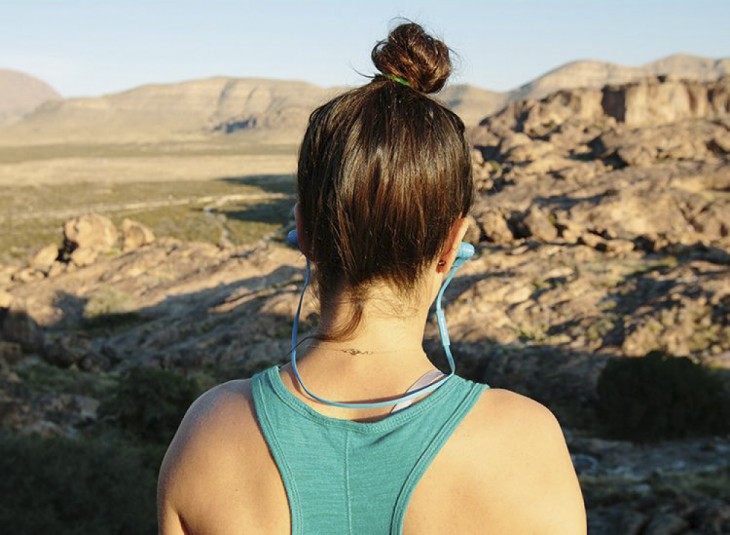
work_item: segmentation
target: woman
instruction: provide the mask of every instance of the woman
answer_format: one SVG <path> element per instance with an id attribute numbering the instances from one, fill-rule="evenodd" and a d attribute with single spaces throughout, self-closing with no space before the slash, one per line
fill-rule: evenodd
<path id="1" fill-rule="evenodd" d="M 242 534 L 381 534 L 499 533 L 580 534 L 586 531 L 583 500 L 560 427 L 546 407 L 519 395 L 438 372 L 423 351 L 422 341 L 428 310 L 451 272 L 467 227 L 465 217 L 473 200 L 470 154 L 461 119 L 426 95 L 441 90 L 451 71 L 448 48 L 411 22 L 397 27 L 371 54 L 379 73 L 370 83 L 334 98 L 313 113 L 299 153 L 298 200 L 295 211 L 299 248 L 314 265 L 321 306 L 318 333 L 283 367 L 274 366 L 248 380 L 232 381 L 206 392 L 188 411 L 168 451 L 160 473 L 158 498 L 160 530 L 163 535 Z"/>

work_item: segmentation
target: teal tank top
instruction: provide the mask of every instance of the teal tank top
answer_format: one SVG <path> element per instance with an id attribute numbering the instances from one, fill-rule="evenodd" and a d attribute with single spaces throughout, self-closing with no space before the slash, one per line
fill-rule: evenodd
<path id="1" fill-rule="evenodd" d="M 404 515 L 414 489 L 436 455 L 488 386 L 470 381 L 455 375 L 425 398 L 378 421 L 360 422 L 326 417 L 304 403 L 287 389 L 280 377 L 279 366 L 273 366 L 252 376 L 252 393 L 257 420 L 282 478 L 289 504 L 293 535 L 391 534 L 401 535 Z"/>

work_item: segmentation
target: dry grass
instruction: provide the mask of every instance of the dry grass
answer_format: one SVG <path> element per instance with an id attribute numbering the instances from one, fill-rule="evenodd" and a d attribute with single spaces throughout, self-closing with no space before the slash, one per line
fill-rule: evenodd
<path id="1" fill-rule="evenodd" d="M 206 156 L 243 156 L 290 157 L 296 153 L 296 146 L 289 144 L 259 143 L 241 143 L 234 139 L 214 139 L 216 140 L 193 142 L 96 144 L 57 144 L 14 146 L 0 146 L 0 164 L 10 164 L 65 159 L 126 158 L 180 157 L 191 158 Z"/>
<path id="2" fill-rule="evenodd" d="M 94 212 L 108 216 L 117 224 L 127 217 L 146 224 L 159 236 L 169 236 L 184 240 L 217 243 L 228 240 L 236 244 L 250 243 L 279 228 L 288 221 L 294 193 L 293 166 L 293 147 L 286 145 L 265 145 L 237 146 L 231 143 L 205 143 L 191 144 L 67 146 L 0 147 L 0 184 L 4 192 L 0 199 L 0 262 L 24 260 L 35 250 L 48 243 L 61 243 L 63 221 L 80 214 Z"/>

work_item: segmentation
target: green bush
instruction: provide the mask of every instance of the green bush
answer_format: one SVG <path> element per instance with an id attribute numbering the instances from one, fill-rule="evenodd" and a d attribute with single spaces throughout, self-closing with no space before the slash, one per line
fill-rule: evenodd
<path id="1" fill-rule="evenodd" d="M 110 419 L 123 430 L 143 441 L 166 444 L 170 441 L 187 409 L 200 393 L 201 389 L 194 380 L 169 371 L 140 367 L 132 370 L 122 379 L 111 397 L 100 405 L 99 413 L 102 418 Z"/>
<path id="2" fill-rule="evenodd" d="M 722 382 L 707 369 L 686 358 L 670 357 L 655 351 L 641 358 L 623 358 L 610 361 L 600 375 L 597 388 L 598 394 L 597 416 L 606 433 L 611 437 L 642 442 L 726 433 L 730 432 L 730 399 L 724 390 Z"/>
<path id="3" fill-rule="evenodd" d="M 47 439 L 25 436 L 0 436 L 0 533 L 74 535 L 154 534 L 156 530 L 155 501 L 156 475 L 165 448 L 133 446 L 121 441 L 94 440 Z"/>

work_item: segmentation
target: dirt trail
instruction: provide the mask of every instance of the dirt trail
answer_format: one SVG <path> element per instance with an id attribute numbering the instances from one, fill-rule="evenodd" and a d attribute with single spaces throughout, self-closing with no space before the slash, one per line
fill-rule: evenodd
<path id="1" fill-rule="evenodd" d="M 15 221 L 22 221 L 42 219 L 63 219 L 77 216 L 80 212 L 88 213 L 93 212 L 111 215 L 117 212 L 122 212 L 126 211 L 135 212 L 175 206 L 196 205 L 203 205 L 203 211 L 221 207 L 234 202 L 268 201 L 292 198 L 294 196 L 281 193 L 251 193 L 249 194 L 234 194 L 215 196 L 202 196 L 160 200 L 119 203 L 102 203 L 51 210 L 31 210 L 23 212 L 0 213 L 0 219 L 7 219 L 11 218 Z"/>

